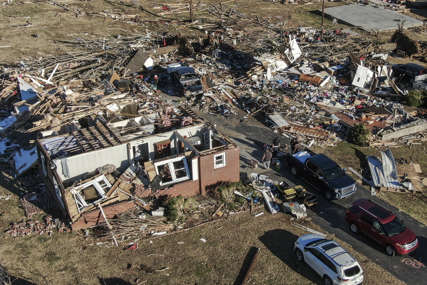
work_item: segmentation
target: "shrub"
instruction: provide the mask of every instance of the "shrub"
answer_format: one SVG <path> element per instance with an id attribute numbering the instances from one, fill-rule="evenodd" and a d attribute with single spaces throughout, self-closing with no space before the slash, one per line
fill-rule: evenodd
<path id="1" fill-rule="evenodd" d="M 173 221 L 180 220 L 184 217 L 184 213 L 196 209 L 198 205 L 198 202 L 193 198 L 185 198 L 181 196 L 177 196 L 179 197 L 175 197 L 168 200 L 166 206 L 166 215 L 168 219 L 168 220 Z"/>
<path id="2" fill-rule="evenodd" d="M 427 90 L 411 90 L 406 97 L 406 104 L 409 106 L 418 107 L 423 106 L 427 106 Z"/>
<path id="3" fill-rule="evenodd" d="M 362 124 L 357 124 L 359 125 L 355 125 L 351 130 L 349 134 L 348 139 L 351 143 L 362 146 L 366 146 L 368 143 L 369 130 Z"/>

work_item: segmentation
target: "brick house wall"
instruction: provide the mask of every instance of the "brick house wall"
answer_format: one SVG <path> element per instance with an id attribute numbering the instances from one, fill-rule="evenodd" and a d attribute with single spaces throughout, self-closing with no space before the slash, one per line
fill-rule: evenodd
<path id="1" fill-rule="evenodd" d="M 159 191 L 154 194 L 153 195 L 151 191 L 144 191 L 139 197 L 143 198 L 146 197 L 155 196 L 157 197 L 166 195 L 172 197 L 178 196 L 189 197 L 193 196 L 200 195 L 200 192 L 199 181 L 187 180 L 189 181 L 182 182 L 175 184 L 169 188 L 164 189 Z"/>
<path id="2" fill-rule="evenodd" d="M 240 156 L 239 150 L 236 146 L 231 148 L 216 152 L 211 154 L 201 155 L 199 161 L 199 170 L 200 190 L 202 195 L 206 195 L 206 187 L 215 184 L 219 182 L 240 182 Z M 225 167 L 215 168 L 214 162 L 215 156 L 220 154 L 225 153 L 225 162 L 226 160 Z"/>
<path id="3" fill-rule="evenodd" d="M 72 225 L 72 230 L 74 231 L 94 226 L 101 223 L 105 222 L 105 221 L 99 209 L 83 213 L 79 219 L 75 221 Z M 122 201 L 122 202 L 115 204 L 103 207 L 103 210 L 107 218 L 107 219 L 111 219 L 118 214 L 119 214 L 135 207 L 137 205 L 132 201 Z"/>

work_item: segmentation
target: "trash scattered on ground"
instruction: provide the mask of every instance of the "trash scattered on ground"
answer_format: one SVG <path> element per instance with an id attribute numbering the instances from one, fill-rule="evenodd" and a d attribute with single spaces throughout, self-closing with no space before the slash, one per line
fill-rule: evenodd
<path id="1" fill-rule="evenodd" d="M 306 217 L 306 207 L 316 206 L 317 198 L 300 187 L 289 188 L 262 176 L 252 176 L 250 185 L 238 185 L 239 178 L 238 159 L 238 148 L 210 124 L 199 118 L 193 110 L 226 117 L 255 118 L 299 146 L 332 146 L 343 140 L 354 140 L 360 127 L 367 133 L 363 143 L 375 146 L 411 145 L 426 141 L 427 125 L 423 111 L 410 111 L 402 104 L 419 97 L 410 92 L 425 92 L 426 68 L 413 64 L 392 64 L 388 62 L 389 55 L 420 56 L 425 54 L 426 46 L 407 39 L 403 27 L 399 27 L 391 40 L 396 43 L 396 51 L 385 50 L 368 37 L 340 29 L 323 31 L 310 27 L 287 28 L 273 19 L 247 16 L 229 3 L 199 4 L 217 23 L 188 23 L 202 33 L 186 36 L 171 32 L 148 32 L 135 36 L 117 36 L 99 39 L 78 38 L 63 43 L 85 51 L 17 62 L 13 65 L 0 65 L 0 163 L 7 165 L 6 175 L 31 191 L 21 197 L 21 203 L 29 220 L 12 226 L 8 233 L 15 236 L 52 231 L 52 223 L 31 222 L 31 218 L 47 208 L 57 208 L 72 229 L 92 228 L 94 237 L 113 237 L 114 243 L 164 235 L 178 229 L 234 214 L 249 208 L 256 217 L 265 213 L 253 210 L 264 205 L 271 214 L 279 213 L 281 206 L 298 218 Z M 373 184 L 377 186 L 394 186 L 398 181 L 396 166 L 390 153 L 382 154 L 382 164 L 372 158 Z M 184 5 L 159 5 L 157 12 L 161 16 L 184 12 Z M 101 16 L 140 24 L 137 15 L 124 15 L 103 12 Z M 212 170 L 223 172 L 207 185 L 200 185 Z M 189 197 L 206 193 L 216 201 L 207 199 L 199 203 Z M 415 182 L 399 181 L 399 188 L 413 190 Z M 257 25 L 258 30 L 244 29 L 245 22 Z M 77 17 L 84 12 L 66 8 Z M 50 181 L 46 186 L 41 178 L 40 173 Z M 272 166 L 280 168 L 280 160 L 275 160 Z M 249 163 L 256 169 L 259 163 L 253 160 Z M 162 195 L 168 198 L 167 203 L 161 203 Z M 208 169 L 202 158 L 210 160 Z"/>

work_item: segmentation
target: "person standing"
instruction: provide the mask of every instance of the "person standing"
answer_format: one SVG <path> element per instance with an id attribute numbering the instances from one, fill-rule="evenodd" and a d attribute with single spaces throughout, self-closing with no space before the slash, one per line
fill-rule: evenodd
<path id="1" fill-rule="evenodd" d="M 270 167 L 272 156 L 272 152 L 269 146 L 267 146 L 262 158 L 263 164 L 264 164 L 264 168 L 269 169 Z"/>

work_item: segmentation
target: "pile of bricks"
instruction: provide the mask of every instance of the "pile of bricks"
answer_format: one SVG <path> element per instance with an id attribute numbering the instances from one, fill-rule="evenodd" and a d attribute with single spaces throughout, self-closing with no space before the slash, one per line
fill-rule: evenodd
<path id="1" fill-rule="evenodd" d="M 46 234 L 50 236 L 55 232 L 70 232 L 70 228 L 69 228 L 62 222 L 58 219 L 53 219 L 49 216 L 46 216 L 42 222 L 37 220 L 31 220 L 24 221 L 17 223 L 12 223 L 9 228 L 5 233 L 13 237 L 19 237 L 35 235 L 42 235 Z"/>

